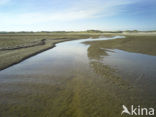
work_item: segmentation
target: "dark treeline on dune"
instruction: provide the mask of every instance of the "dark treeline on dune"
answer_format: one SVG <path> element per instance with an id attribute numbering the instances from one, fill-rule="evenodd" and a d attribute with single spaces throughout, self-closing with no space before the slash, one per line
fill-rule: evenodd
<path id="1" fill-rule="evenodd" d="M 84 31 L 16 31 L 18 32 L 14 31 L 0 31 L 0 34 L 11 34 L 26 33 L 117 33 L 130 32 L 130 33 L 133 32 L 131 33 L 144 32 L 156 32 L 156 30 L 143 31 L 135 30 L 129 30 L 119 31 L 121 30 L 117 31 L 109 31 L 95 30 L 88 30 Z"/>

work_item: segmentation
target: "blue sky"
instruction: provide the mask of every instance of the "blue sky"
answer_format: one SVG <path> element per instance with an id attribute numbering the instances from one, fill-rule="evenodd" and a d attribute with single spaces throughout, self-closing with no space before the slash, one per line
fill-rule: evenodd
<path id="1" fill-rule="evenodd" d="M 156 0 L 0 0 L 0 31 L 48 31 L 65 30 L 69 31 L 70 30 L 86 30 L 90 29 L 109 30 L 135 30 L 133 29 L 142 30 L 156 30 Z"/>

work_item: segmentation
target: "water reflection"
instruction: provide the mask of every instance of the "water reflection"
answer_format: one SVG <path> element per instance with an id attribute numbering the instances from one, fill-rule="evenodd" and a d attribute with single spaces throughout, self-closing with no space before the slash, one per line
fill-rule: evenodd
<path id="1" fill-rule="evenodd" d="M 61 43 L 57 44 L 55 48 L 49 50 L 32 57 L 18 64 L 11 67 L 0 72 L 0 115 L 5 116 L 20 116 L 20 115 L 28 117 L 39 116 L 70 117 L 97 117 L 95 116 L 103 117 L 105 116 L 110 117 L 120 117 L 121 105 L 124 104 L 134 104 L 134 99 L 136 104 L 153 104 L 155 98 L 151 97 L 149 102 L 149 96 L 150 92 L 147 96 L 148 99 L 146 103 L 145 100 L 140 100 L 143 95 L 137 92 L 135 88 L 129 82 L 124 80 L 120 75 L 116 69 L 116 68 L 121 71 L 126 73 L 127 66 L 126 61 L 130 61 L 133 60 L 133 56 L 139 59 L 139 58 L 132 54 L 132 55 L 120 50 L 104 49 L 100 46 L 95 46 L 83 44 L 84 42 L 89 41 L 96 41 L 92 43 L 95 43 L 99 40 L 107 40 L 119 38 L 124 38 L 122 37 L 105 38 L 93 39 L 85 39 L 66 42 Z M 145 57 L 147 59 L 142 59 L 141 63 L 137 62 L 136 66 L 150 59 Z M 135 68 L 135 63 L 127 70 Z M 153 65 L 152 61 L 156 61 L 152 57 L 150 60 Z M 122 66 L 122 60 L 126 64 Z M 154 88 L 156 86 L 150 85 Z M 148 87 L 147 92 L 150 91 Z"/>
<path id="2" fill-rule="evenodd" d="M 109 48 L 109 46 L 106 48 L 105 49 L 102 43 L 106 43 L 104 41 L 99 42 L 92 42 L 91 41 L 90 46 L 88 49 L 88 57 L 90 60 L 90 65 L 94 70 L 97 74 L 101 74 L 103 76 L 112 76 L 112 79 L 115 80 L 119 77 L 126 82 L 130 83 L 130 85 L 134 87 L 138 90 L 138 95 L 140 92 L 142 96 L 146 101 L 149 100 L 154 100 L 154 99 L 156 96 L 156 94 L 152 92 L 156 90 L 156 85 L 155 87 L 156 81 L 156 56 L 148 55 L 139 53 L 129 52 L 122 50 Z M 119 76 L 114 76 L 114 72 L 115 74 L 119 74 Z M 145 102 L 148 103 L 150 102 Z"/>

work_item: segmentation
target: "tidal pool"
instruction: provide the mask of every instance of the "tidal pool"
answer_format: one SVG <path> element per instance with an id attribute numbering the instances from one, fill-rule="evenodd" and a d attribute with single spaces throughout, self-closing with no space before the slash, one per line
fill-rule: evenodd
<path id="1" fill-rule="evenodd" d="M 82 42 L 91 41 L 99 41 L 112 39 L 123 38 L 123 37 L 118 36 L 110 38 L 103 37 L 96 39 L 84 39 L 64 42 L 57 44 L 55 48 L 48 50 L 30 58 L 20 63 L 10 67 L 4 70 L 0 71 L 0 116 L 5 117 L 18 117 L 16 116 L 25 117 L 49 117 L 47 116 L 57 117 L 121 117 L 122 106 L 123 104 L 128 106 L 132 105 L 139 105 L 151 107 L 155 105 L 156 101 L 155 102 L 156 96 L 154 92 L 152 92 L 156 90 L 156 78 L 156 56 L 153 56 L 136 53 L 128 52 L 122 50 L 114 49 L 107 49 L 103 50 L 108 54 L 104 56 L 101 52 L 93 53 L 95 57 L 90 56 L 88 53 L 88 49 L 90 45 L 85 44 Z"/>

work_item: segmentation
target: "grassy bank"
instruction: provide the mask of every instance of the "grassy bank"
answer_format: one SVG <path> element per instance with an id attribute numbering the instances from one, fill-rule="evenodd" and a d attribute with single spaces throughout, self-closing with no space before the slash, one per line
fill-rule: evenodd
<path id="1" fill-rule="evenodd" d="M 46 63 L 44 67 L 42 62 L 42 67 L 37 73 L 33 67 L 34 72 L 29 74 L 25 68 L 23 74 L 2 74 L 0 85 L 1 88 L 0 93 L 1 100 L 0 105 L 0 116 L 8 116 L 10 115 L 15 116 L 32 117 L 36 116 L 41 117 L 47 116 L 62 117 L 121 117 L 121 113 L 122 105 L 140 105 L 144 107 L 155 107 L 155 96 L 151 97 L 147 89 L 137 87 L 126 80 L 114 69 L 109 66 L 105 65 L 99 60 L 100 56 L 107 55 L 106 51 L 102 48 L 120 49 L 132 52 L 144 53 L 146 54 L 155 55 L 155 36 L 129 36 L 124 39 L 109 40 L 105 41 L 86 42 L 91 45 L 88 49 L 88 54 L 89 60 L 86 65 L 84 60 L 79 61 L 81 56 L 69 59 L 69 64 L 64 64 L 60 66 L 56 66 L 52 63 L 48 61 L 49 67 Z M 32 47 L 28 48 L 23 48 L 14 50 L 11 57 L 10 50 L 2 51 L 5 55 L 7 51 L 10 53 L 6 58 L 18 56 L 18 54 L 25 55 L 26 56 L 31 55 L 31 52 L 36 53 L 40 50 L 48 49 L 46 48 L 51 47 L 56 43 L 60 42 L 74 39 L 87 38 L 92 35 L 89 35 L 85 37 L 81 36 L 73 38 L 66 38 L 62 36 L 61 38 L 46 38 L 45 44 Z M 62 62 L 64 63 L 67 61 L 60 57 L 58 61 L 53 62 L 57 64 Z M 93 35 L 93 37 L 98 37 L 99 35 Z M 66 54 L 71 51 L 65 51 Z M 69 54 L 66 55 L 72 58 Z M 40 66 L 34 67 L 36 68 Z"/>
<path id="2" fill-rule="evenodd" d="M 11 34 L 13 33 L 9 33 L 5 34 L 0 34 L 0 70 L 4 69 L 14 64 L 18 63 L 27 58 L 41 52 L 51 48 L 55 46 L 55 44 L 63 41 L 67 41 L 70 40 L 87 38 L 91 37 L 95 38 L 100 36 L 102 34 L 100 33 L 27 33 L 29 34 L 23 33 L 19 33 Z M 43 44 L 43 39 L 45 39 Z"/>
<path id="3" fill-rule="evenodd" d="M 89 31 L 87 32 L 40 32 L 34 33 L 30 32 L 11 33 L 4 33 L 0 34 L 0 70 L 2 70 L 14 64 L 18 63 L 27 58 L 41 52 L 46 50 L 55 46 L 55 44 L 64 41 L 72 40 L 77 39 L 82 39 L 91 37 L 96 38 L 100 36 L 107 36 L 124 35 L 128 37 L 125 39 L 112 40 L 108 41 L 97 42 L 93 44 L 90 42 L 88 43 L 92 45 L 89 49 L 89 54 L 92 53 L 92 54 L 97 51 L 101 51 L 103 53 L 100 49 L 95 48 L 96 44 L 98 47 L 109 48 L 115 48 L 122 49 L 128 51 L 139 52 L 147 54 L 156 55 L 156 51 L 155 47 L 156 47 L 155 37 L 155 32 L 146 32 L 148 33 L 142 32 L 99 32 Z"/>
<path id="4" fill-rule="evenodd" d="M 88 49 L 88 53 L 89 57 L 94 58 L 100 57 L 101 55 L 105 55 L 107 54 L 106 51 L 102 51 L 105 49 L 105 50 L 110 49 L 117 49 L 124 50 L 130 52 L 141 53 L 143 54 L 154 55 L 155 57 L 156 53 L 156 36 L 126 36 L 126 38 L 111 40 L 99 41 L 93 42 L 95 43 L 91 42 L 84 42 L 87 44 L 91 45 Z M 98 53 L 99 55 L 96 54 Z"/>

